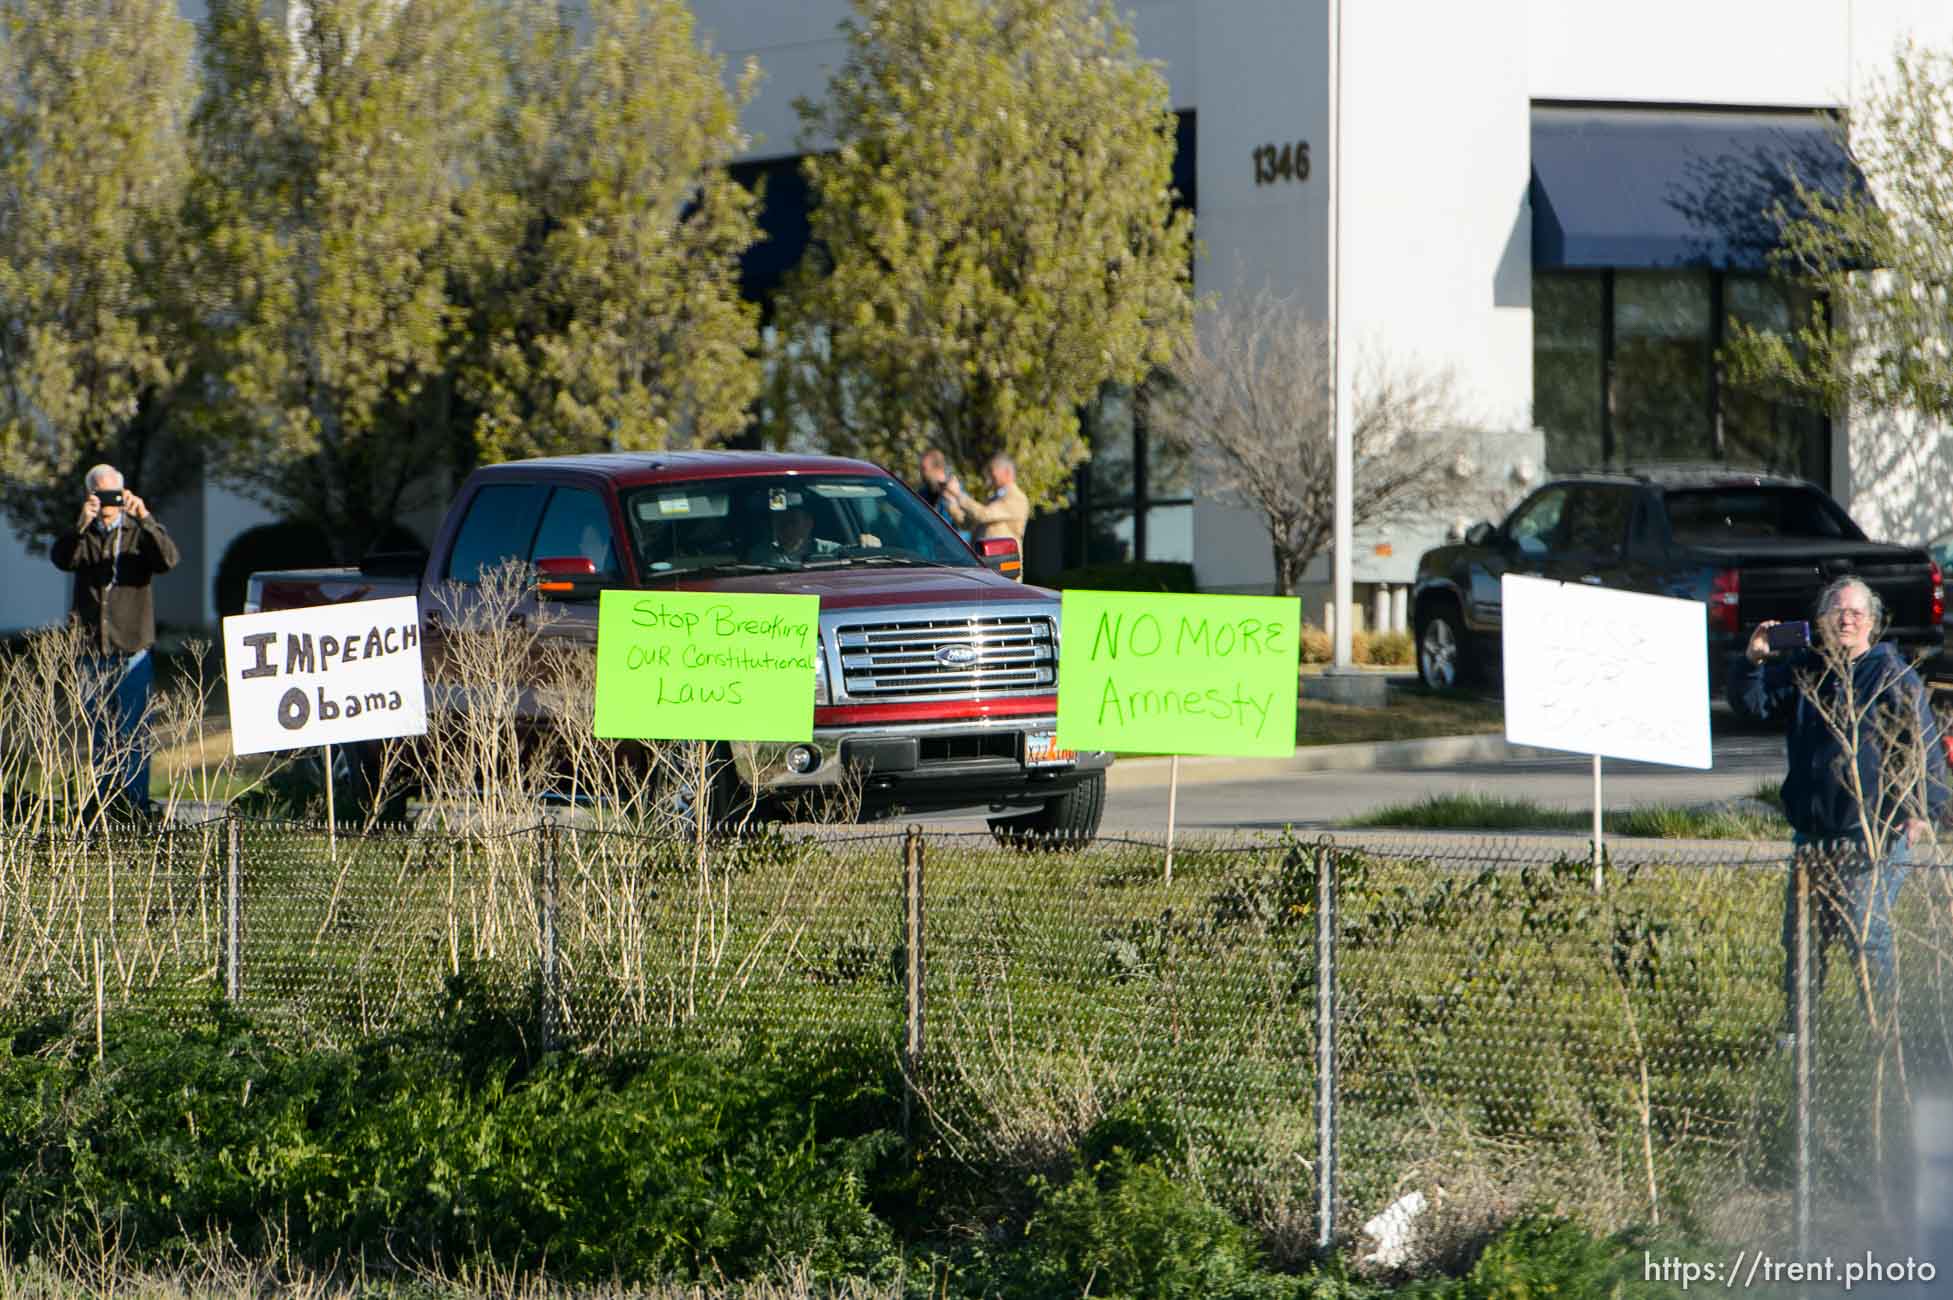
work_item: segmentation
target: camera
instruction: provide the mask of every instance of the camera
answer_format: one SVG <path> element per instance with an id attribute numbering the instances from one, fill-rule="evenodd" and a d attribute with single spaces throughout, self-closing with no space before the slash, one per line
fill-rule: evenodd
<path id="1" fill-rule="evenodd" d="M 1808 647 L 1811 643 L 1810 623 L 1806 621 L 1794 621 L 1777 624 L 1766 631 L 1766 643 L 1771 652 L 1780 652 Z"/>
<path id="2" fill-rule="evenodd" d="M 109 489 L 107 490 L 97 490 L 94 494 L 99 503 L 104 506 L 120 506 L 122 503 L 123 491 L 118 489 Z"/>

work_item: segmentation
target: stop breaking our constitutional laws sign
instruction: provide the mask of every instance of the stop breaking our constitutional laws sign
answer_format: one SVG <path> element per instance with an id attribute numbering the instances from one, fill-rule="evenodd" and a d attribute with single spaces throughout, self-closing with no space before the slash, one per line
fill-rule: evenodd
<path id="1" fill-rule="evenodd" d="M 425 734 L 426 708 L 417 598 L 409 596 L 226 617 L 223 621 L 225 672 L 234 754 L 243 754 Z"/>
<path id="2" fill-rule="evenodd" d="M 1068 749 L 1103 749 L 1175 754 L 1288 756 L 1295 748 L 1299 650 L 1299 601 L 1275 597 L 1136 593 L 1065 590 L 1062 597 L 1063 648 L 1060 654 L 1057 744 Z"/>
<path id="3" fill-rule="evenodd" d="M 599 604 L 594 733 L 600 738 L 803 742 L 812 738 L 819 609 L 818 596 L 644 591 L 604 591 Z"/>

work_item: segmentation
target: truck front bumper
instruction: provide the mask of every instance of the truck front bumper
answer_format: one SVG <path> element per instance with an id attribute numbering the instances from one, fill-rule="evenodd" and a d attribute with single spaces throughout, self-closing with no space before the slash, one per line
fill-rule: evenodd
<path id="1" fill-rule="evenodd" d="M 745 744 L 733 746 L 742 781 L 762 796 L 777 799 L 811 796 L 860 799 L 864 813 L 873 814 L 897 807 L 917 812 L 979 807 L 996 810 L 1036 806 L 1110 766 L 1113 756 L 1107 751 L 1062 751 L 1055 749 L 1056 715 L 1045 714 L 915 723 L 879 723 L 873 726 L 816 727 L 811 741 L 801 744 Z"/>

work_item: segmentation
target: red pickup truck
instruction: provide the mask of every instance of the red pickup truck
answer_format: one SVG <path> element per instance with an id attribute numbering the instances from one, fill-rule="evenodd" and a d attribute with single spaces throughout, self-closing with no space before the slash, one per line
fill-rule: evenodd
<path id="1" fill-rule="evenodd" d="M 454 599 L 490 567 L 525 560 L 557 593 L 530 593 L 516 617 L 532 616 L 537 598 L 561 601 L 547 634 L 595 645 L 598 588 L 816 594 L 821 608 L 813 739 L 809 745 L 725 747 L 740 786 L 765 806 L 859 782 L 863 816 L 988 807 L 998 834 L 1088 840 L 1100 826 L 1109 753 L 1059 751 L 1054 743 L 1061 604 L 1056 594 L 1004 575 L 1020 563 L 1015 542 L 990 540 L 973 550 L 910 488 L 873 464 L 842 458 L 731 451 L 672 451 L 537 459 L 482 467 L 465 481 L 425 559 L 375 558 L 358 568 L 256 573 L 248 582 L 248 612 L 418 593 L 424 646 L 438 704 L 444 630 Z"/>

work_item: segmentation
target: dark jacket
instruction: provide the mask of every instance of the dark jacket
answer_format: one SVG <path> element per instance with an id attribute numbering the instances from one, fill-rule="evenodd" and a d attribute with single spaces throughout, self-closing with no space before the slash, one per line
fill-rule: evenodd
<path id="1" fill-rule="evenodd" d="M 50 555 L 55 567 L 75 574 L 72 615 L 90 634 L 97 652 L 131 654 L 150 648 L 156 638 L 152 586 L 155 577 L 172 569 L 180 559 L 177 546 L 153 514 L 139 521 L 124 515 L 119 528 L 110 530 L 94 524 L 56 539 Z"/>
<path id="2" fill-rule="evenodd" d="M 1891 644 L 1879 642 L 1851 666 L 1849 706 L 1845 705 L 1845 683 L 1818 651 L 1806 650 L 1758 665 L 1739 659 L 1732 684 L 1739 699 L 1758 716 L 1787 721 L 1787 770 L 1781 794 L 1787 818 L 1796 830 L 1815 839 L 1863 838 L 1864 825 L 1855 788 L 1875 795 L 1871 824 L 1893 832 L 1915 815 L 1938 821 L 1948 800 L 1948 765 L 1940 734 L 1924 685 Z M 1896 735 L 1903 744 L 1922 744 L 1926 765 L 1923 788 L 1890 789 L 1884 778 L 1886 735 Z M 1851 748 L 1856 749 L 1857 782 L 1851 781 Z"/>

